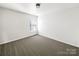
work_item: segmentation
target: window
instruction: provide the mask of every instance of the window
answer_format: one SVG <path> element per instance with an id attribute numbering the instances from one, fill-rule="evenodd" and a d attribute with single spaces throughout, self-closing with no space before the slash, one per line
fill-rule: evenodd
<path id="1" fill-rule="evenodd" d="M 37 19 L 31 19 L 30 22 L 30 31 L 33 32 L 38 32 L 37 23 Z"/>

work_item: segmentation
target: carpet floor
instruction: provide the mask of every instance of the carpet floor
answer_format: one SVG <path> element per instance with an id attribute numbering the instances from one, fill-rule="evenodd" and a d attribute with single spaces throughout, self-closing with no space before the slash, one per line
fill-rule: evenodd
<path id="1" fill-rule="evenodd" d="M 49 39 L 49 38 L 38 35 L 37 35 L 30 37 L 21 39 L 16 41 L 4 44 L 0 45 L 0 56 L 78 56 L 79 54 L 79 48 L 73 46 L 60 42 L 53 39 Z"/>

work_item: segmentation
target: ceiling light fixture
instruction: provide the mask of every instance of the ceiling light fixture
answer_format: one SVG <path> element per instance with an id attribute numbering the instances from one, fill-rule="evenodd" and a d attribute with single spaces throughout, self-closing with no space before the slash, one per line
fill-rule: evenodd
<path id="1" fill-rule="evenodd" d="M 40 3 L 36 3 L 36 8 L 40 8 Z"/>

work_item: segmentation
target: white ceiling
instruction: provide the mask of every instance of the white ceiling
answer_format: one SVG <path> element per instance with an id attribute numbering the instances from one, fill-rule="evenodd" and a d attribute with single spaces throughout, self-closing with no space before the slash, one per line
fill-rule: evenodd
<path id="1" fill-rule="evenodd" d="M 64 9 L 67 8 L 79 8 L 79 3 L 41 3 L 40 8 L 36 8 L 35 3 L 0 3 L 0 7 L 3 7 L 15 10 L 23 12 L 28 13 L 35 15 L 43 14 L 48 12 L 52 12 L 50 11 L 54 12 L 58 10 Z"/>
<path id="2" fill-rule="evenodd" d="M 64 9 L 71 8 L 79 8 L 79 4 L 77 3 L 44 3 L 43 5 L 42 3 L 40 9 L 38 9 L 39 13 L 44 14 L 44 13 L 53 12 Z"/>
<path id="3" fill-rule="evenodd" d="M 36 14 L 35 11 L 36 13 L 35 9 L 36 9 L 34 5 L 36 4 L 33 3 L 0 3 L 0 7 L 2 7 L 15 10 L 27 13 L 34 14 L 35 15 Z"/>

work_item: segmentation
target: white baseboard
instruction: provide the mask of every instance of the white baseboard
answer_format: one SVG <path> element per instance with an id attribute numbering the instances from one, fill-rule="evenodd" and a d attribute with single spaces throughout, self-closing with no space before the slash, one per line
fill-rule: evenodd
<path id="1" fill-rule="evenodd" d="M 63 43 L 76 47 L 78 47 L 79 49 L 79 45 L 77 45 L 70 43 L 60 40 L 57 40 L 59 39 L 48 35 L 44 33 L 39 33 L 39 35 L 52 39 Z"/>
<path id="2" fill-rule="evenodd" d="M 33 35 L 24 36 L 14 39 L 6 41 L 0 43 L 0 45 L 5 44 L 11 42 L 22 39 L 23 38 L 25 38 L 36 35 L 37 34 L 33 34 Z"/>

